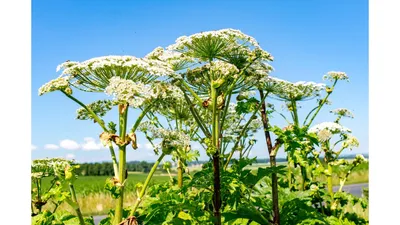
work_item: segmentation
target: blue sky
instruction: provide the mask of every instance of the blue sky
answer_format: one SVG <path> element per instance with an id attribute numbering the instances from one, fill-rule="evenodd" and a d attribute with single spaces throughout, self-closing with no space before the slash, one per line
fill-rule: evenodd
<path id="1" fill-rule="evenodd" d="M 114 4 L 109 1 L 42 1 L 34 0 L 32 4 L 32 144 L 37 147 L 32 152 L 32 158 L 55 157 L 72 157 L 82 162 L 110 160 L 109 153 L 106 149 L 95 150 L 99 147 L 98 136 L 101 132 L 97 124 L 87 121 L 75 120 L 75 112 L 79 107 L 60 93 L 51 93 L 39 97 L 37 91 L 41 85 L 58 76 L 55 66 L 67 60 L 79 61 L 99 56 L 110 55 L 131 55 L 142 57 L 158 46 L 166 46 L 173 43 L 177 37 L 204 31 L 226 28 L 234 28 L 254 37 L 264 49 L 270 52 L 276 58 L 272 64 L 275 70 L 271 75 L 292 81 L 300 80 L 322 82 L 323 73 L 333 70 L 346 72 L 350 78 L 350 82 L 341 82 L 330 99 L 334 104 L 323 109 L 315 123 L 335 120 L 334 116 L 329 114 L 329 110 L 341 107 L 352 109 L 356 119 L 343 119 L 343 125 L 352 129 L 355 136 L 359 138 L 361 145 L 353 153 L 368 153 L 368 1 L 355 0 L 351 1 L 296 1 L 292 0 L 284 1 L 242 1 L 204 1 L 200 2 L 188 1 L 120 1 Z M 146 140 L 139 135 L 140 148 L 135 151 L 128 149 L 127 160 L 154 160 L 150 150 L 146 148 Z M 252 155 L 262 158 L 268 157 L 261 134 L 258 144 L 254 149 Z M 76 96 L 86 103 L 99 98 L 101 94 L 89 97 L 84 93 L 76 92 Z M 304 112 L 313 105 L 314 101 L 301 103 Z M 115 112 L 110 112 L 106 119 L 115 117 Z M 282 150 L 277 156 L 284 155 Z M 207 158 L 203 152 L 202 159 Z"/>

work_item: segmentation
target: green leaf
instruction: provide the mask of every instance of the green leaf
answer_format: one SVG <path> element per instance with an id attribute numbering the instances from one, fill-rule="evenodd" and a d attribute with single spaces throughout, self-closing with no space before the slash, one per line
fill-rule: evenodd
<path id="1" fill-rule="evenodd" d="M 250 219 L 260 224 L 269 224 L 269 221 L 262 215 L 260 211 L 257 210 L 254 206 L 250 205 L 244 206 L 246 205 L 242 205 L 237 211 L 234 211 L 223 213 L 222 214 L 224 217 L 225 218 L 224 222 L 228 222 L 232 220 L 241 219 Z"/>
<path id="2" fill-rule="evenodd" d="M 180 211 L 178 215 L 178 218 L 185 220 L 192 220 L 192 217 L 188 214 L 182 211 Z"/>

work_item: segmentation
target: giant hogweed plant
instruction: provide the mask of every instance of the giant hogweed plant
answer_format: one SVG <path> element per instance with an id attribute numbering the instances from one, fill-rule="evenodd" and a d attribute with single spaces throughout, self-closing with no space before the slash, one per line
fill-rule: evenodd
<path id="1" fill-rule="evenodd" d="M 271 138 L 268 130 L 271 130 L 277 137 L 277 141 L 275 145 L 272 149 L 279 144 L 283 144 L 284 148 L 288 155 L 288 161 L 287 184 L 290 190 L 298 190 L 303 191 L 312 189 L 315 190 L 324 187 L 323 183 L 317 182 L 316 177 L 323 173 L 326 177 L 328 190 L 330 198 L 321 198 L 322 194 L 313 196 L 317 199 L 318 207 L 324 213 L 330 214 L 334 209 L 336 214 L 343 216 L 343 210 L 338 213 L 337 206 L 342 198 L 351 198 L 354 204 L 361 201 L 363 206 L 366 206 L 365 201 L 352 197 L 341 192 L 344 184 L 352 170 L 357 166 L 364 161 L 363 156 L 357 156 L 353 163 L 339 158 L 340 154 L 346 149 L 351 149 L 358 146 L 358 140 L 350 134 L 351 130 L 340 125 L 339 122 L 342 117 L 353 117 L 352 113 L 348 110 L 342 108 L 330 111 L 338 116 L 334 122 L 326 122 L 310 128 L 309 127 L 320 111 L 322 107 L 328 103 L 328 98 L 339 80 L 347 80 L 348 78 L 346 74 L 342 72 L 330 72 L 323 77 L 334 83 L 332 86 L 310 82 L 302 82 L 292 83 L 272 77 L 268 77 L 264 79 L 260 86 L 260 96 L 262 96 L 262 90 L 264 90 L 275 98 L 285 101 L 287 108 L 291 116 L 288 120 L 282 113 L 278 113 L 289 123 L 286 127 L 282 129 L 276 126 L 272 127 L 268 124 L 267 113 L 265 116 L 265 131 L 268 149 L 270 149 Z M 319 104 L 311 110 L 306 117 L 302 125 L 299 123 L 298 110 L 298 101 L 307 100 L 321 96 L 320 93 L 324 88 L 327 94 L 316 102 Z M 334 195 L 332 177 L 333 175 L 332 166 L 341 166 L 346 171 L 344 175 L 340 175 L 340 186 L 338 192 Z M 295 186 L 293 180 L 293 167 L 300 167 L 301 181 L 299 186 Z M 337 133 L 341 138 L 335 139 L 331 138 Z M 342 143 L 341 147 L 338 150 L 333 149 Z M 324 163 L 322 163 L 320 157 L 322 154 Z M 277 183 L 276 178 L 272 183 Z M 280 211 L 274 210 L 274 214 Z M 321 203 L 325 201 L 325 206 Z M 315 150 L 320 147 L 319 151 Z M 271 167 L 273 160 L 271 159 Z"/>
<path id="2" fill-rule="evenodd" d="M 154 81 L 161 75 L 173 73 L 169 66 L 158 60 L 154 60 L 143 58 L 138 58 L 131 56 L 107 56 L 90 59 L 82 62 L 76 62 L 68 61 L 58 66 L 57 71 L 62 70 L 62 74 L 57 79 L 53 80 L 42 86 L 39 90 L 39 95 L 55 91 L 60 91 L 68 98 L 83 107 L 77 110 L 77 119 L 91 120 L 98 124 L 103 132 L 99 135 L 103 144 L 109 147 L 114 169 L 114 177 L 107 182 L 106 188 L 112 192 L 112 196 L 118 199 L 117 204 L 115 209 L 114 224 L 120 223 L 122 219 L 123 209 L 124 189 L 124 185 L 126 181 L 126 153 L 127 147 L 130 143 L 133 149 L 137 149 L 136 131 L 142 120 L 146 115 L 155 105 L 159 101 L 164 97 L 163 92 L 159 92 Z M 104 92 L 109 96 L 113 96 L 113 101 L 108 98 L 99 100 L 86 105 L 76 98 L 73 94 L 73 88 L 89 93 Z M 118 130 L 117 124 L 112 121 L 107 123 L 101 118 L 116 105 L 118 108 Z M 134 110 L 139 110 L 140 114 L 136 119 L 130 130 L 128 130 L 128 112 L 130 108 Z M 114 150 L 113 143 L 118 147 L 119 156 L 118 161 Z"/>
<path id="3" fill-rule="evenodd" d="M 83 225 L 94 224 L 93 217 L 84 218 L 79 206 L 74 186 L 74 182 L 77 177 L 75 170 L 80 167 L 72 161 L 59 158 L 47 158 L 43 159 L 33 160 L 31 168 L 31 177 L 33 186 L 32 191 L 32 203 L 31 207 L 32 211 L 32 224 L 37 225 L 52 225 L 54 224 L 61 225 L 73 223 Z M 70 205 L 77 215 L 75 215 L 65 212 L 58 212 L 57 210 L 58 206 L 65 202 Z M 42 181 L 46 178 L 51 179 L 49 188 L 45 190 L 42 186 Z M 47 205 L 50 203 L 53 205 L 52 210 L 42 210 L 43 206 Z M 64 190 L 68 188 L 68 192 Z"/>
<path id="4" fill-rule="evenodd" d="M 204 137 L 207 148 L 206 152 L 213 159 L 213 201 L 215 224 L 221 224 L 221 208 L 222 204 L 221 197 L 221 165 L 223 162 L 223 155 L 221 156 L 221 149 L 224 133 L 224 124 L 227 113 L 228 107 L 233 95 L 238 93 L 241 90 L 245 90 L 253 85 L 253 80 L 249 78 L 260 71 L 266 76 L 266 71 L 270 70 L 270 66 L 264 62 L 273 61 L 272 56 L 261 48 L 255 39 L 237 30 L 229 29 L 222 30 L 203 32 L 187 36 L 179 37 L 176 42 L 165 49 L 161 48 L 156 48 L 148 57 L 160 60 L 174 65 L 175 73 L 169 76 L 173 81 L 174 84 L 181 88 L 191 112 L 197 123 Z M 206 110 L 212 121 L 206 121 L 200 117 L 199 109 L 195 107 L 196 105 Z M 236 142 L 233 148 L 237 147 Z"/>

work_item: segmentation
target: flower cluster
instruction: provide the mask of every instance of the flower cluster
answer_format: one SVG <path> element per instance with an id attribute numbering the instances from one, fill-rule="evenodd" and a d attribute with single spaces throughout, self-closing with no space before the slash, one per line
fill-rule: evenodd
<path id="1" fill-rule="evenodd" d="M 130 80 L 137 81 L 146 81 L 153 76 L 168 75 L 175 72 L 165 63 L 159 60 L 155 60 L 146 58 L 137 58 L 133 56 L 103 56 L 94 58 L 81 62 L 74 62 L 68 61 L 59 65 L 56 70 L 63 70 L 61 76 L 70 77 L 72 80 L 71 84 L 76 87 L 83 90 L 87 91 L 102 92 L 112 77 L 119 77 Z"/>
<path id="2" fill-rule="evenodd" d="M 349 78 L 345 72 L 331 71 L 329 72 L 322 77 L 324 78 L 322 79 L 331 81 L 340 80 L 347 80 L 348 82 Z"/>
<path id="3" fill-rule="evenodd" d="M 194 62 L 193 58 L 187 56 L 179 52 L 175 51 L 165 50 L 161 47 L 158 47 L 144 57 L 147 59 L 150 59 L 159 60 L 164 62 L 171 66 L 171 68 L 175 71 L 177 71 L 183 69 L 189 63 Z"/>
<path id="4" fill-rule="evenodd" d="M 198 33 L 188 36 L 182 36 L 176 39 L 176 43 L 167 47 L 168 50 L 181 50 L 190 45 L 195 41 L 200 39 L 207 38 L 217 38 L 225 40 L 231 42 L 235 39 L 238 39 L 242 41 L 247 42 L 255 47 L 260 47 L 257 41 L 252 37 L 243 33 L 239 30 L 231 29 L 220 29 L 222 30 L 212 31 L 202 32 Z"/>
<path id="5" fill-rule="evenodd" d="M 208 64 L 204 67 L 208 69 L 209 73 L 213 75 L 215 77 L 224 77 L 238 73 L 239 71 L 235 65 L 221 61 L 216 61 L 211 64 Z"/>
<path id="6" fill-rule="evenodd" d="M 44 159 L 40 159 L 34 160 L 32 161 L 31 170 L 31 177 L 34 178 L 40 178 L 50 176 L 55 176 L 61 178 L 65 176 L 65 170 L 74 165 L 74 161 L 72 160 L 68 160 L 61 158 L 48 158 Z"/>
<path id="7" fill-rule="evenodd" d="M 314 133 L 318 135 L 318 137 L 321 141 L 325 141 L 329 140 L 332 136 L 333 134 L 351 133 L 351 130 L 337 123 L 331 122 L 323 122 L 312 127 L 307 131 L 310 133 Z"/>
<path id="8" fill-rule="evenodd" d="M 259 86 L 266 91 L 270 92 L 280 99 L 291 101 L 297 101 L 304 100 L 312 98 L 319 96 L 320 91 L 325 88 L 325 84 L 320 83 L 300 81 L 295 83 L 292 83 L 288 81 L 280 79 L 270 76 L 266 76 L 260 80 Z"/>
<path id="9" fill-rule="evenodd" d="M 112 77 L 109 84 L 104 91 L 109 95 L 114 95 L 116 100 L 117 101 L 123 103 L 128 103 L 132 107 L 138 107 L 142 105 L 145 101 L 155 97 L 154 93 L 150 87 L 150 86 L 144 84 L 140 82 L 133 82 L 132 80 L 128 80 L 118 77 Z"/>
<path id="10" fill-rule="evenodd" d="M 176 130 L 171 130 L 158 127 L 156 127 L 149 122 L 144 122 L 139 126 L 139 130 L 140 130 L 150 136 L 149 138 L 156 139 L 162 139 L 162 140 L 161 144 L 155 146 L 157 151 L 159 147 L 164 153 L 169 154 L 173 151 L 178 149 L 179 148 L 185 148 L 189 146 L 190 144 L 190 137 L 184 133 L 180 131 Z"/>
<path id="11" fill-rule="evenodd" d="M 353 162 L 353 164 L 356 164 L 357 165 L 364 162 L 366 162 L 369 160 L 365 159 L 365 157 L 363 155 L 359 154 L 357 154 Z"/>
<path id="12" fill-rule="evenodd" d="M 100 100 L 96 101 L 85 106 L 88 108 L 93 111 L 96 115 L 101 117 L 105 115 L 107 112 L 111 110 L 114 104 L 112 101 L 108 100 Z M 94 119 L 92 115 L 84 108 L 82 107 L 77 110 L 77 119 L 82 120 Z"/>
<path id="13" fill-rule="evenodd" d="M 347 135 L 346 138 L 342 144 L 343 148 L 348 148 L 352 149 L 353 147 L 357 147 L 359 146 L 359 142 L 357 138 L 355 136 L 351 135 Z"/>
<path id="14" fill-rule="evenodd" d="M 198 33 L 188 36 L 182 36 L 177 39 L 175 43 L 167 47 L 167 50 L 183 52 L 189 53 L 190 55 L 201 58 L 205 56 L 222 56 L 242 54 L 246 54 L 252 60 L 256 59 L 272 61 L 273 57 L 267 52 L 262 49 L 254 38 L 241 32 L 241 31 L 233 29 L 222 29 L 215 31 L 210 31 Z M 210 49 L 210 43 L 214 46 Z M 201 52 L 205 54 L 196 54 Z"/>
<path id="15" fill-rule="evenodd" d="M 337 109 L 329 111 L 334 114 L 339 116 L 344 117 L 354 118 L 354 117 L 353 113 L 349 110 L 345 108 L 339 108 Z"/>
<path id="16" fill-rule="evenodd" d="M 69 78 L 67 77 L 59 77 L 59 78 L 52 80 L 39 88 L 39 96 L 40 96 L 46 93 L 52 92 L 57 90 L 64 91 L 69 94 L 72 94 L 72 90 L 69 86 L 69 81 L 68 83 Z"/>

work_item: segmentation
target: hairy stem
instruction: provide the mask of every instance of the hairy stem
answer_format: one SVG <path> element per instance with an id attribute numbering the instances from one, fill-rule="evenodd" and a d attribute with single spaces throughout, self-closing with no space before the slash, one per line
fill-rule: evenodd
<path id="1" fill-rule="evenodd" d="M 215 225 L 221 225 L 221 214 L 220 209 L 222 204 L 221 200 L 220 189 L 221 188 L 220 181 L 220 166 L 219 143 L 219 130 L 218 132 L 219 124 L 219 114 L 217 106 L 217 100 L 218 94 L 216 88 L 212 87 L 211 91 L 212 107 L 212 145 L 215 149 L 215 153 L 213 155 L 213 164 L 214 186 L 214 192 L 213 197 L 214 205 L 214 209 Z"/>
<path id="2" fill-rule="evenodd" d="M 126 104 L 120 104 L 119 107 L 119 136 L 121 140 L 122 143 L 124 143 L 126 138 L 127 119 L 128 111 L 128 105 Z M 124 184 L 126 170 L 125 172 L 126 162 L 126 145 L 123 145 L 119 146 L 119 183 Z M 117 198 L 117 203 L 116 207 L 115 214 L 114 224 L 118 224 L 121 222 L 122 218 L 123 210 L 124 190 L 124 186 L 123 184 L 121 187 L 121 193 L 118 199 Z"/>

